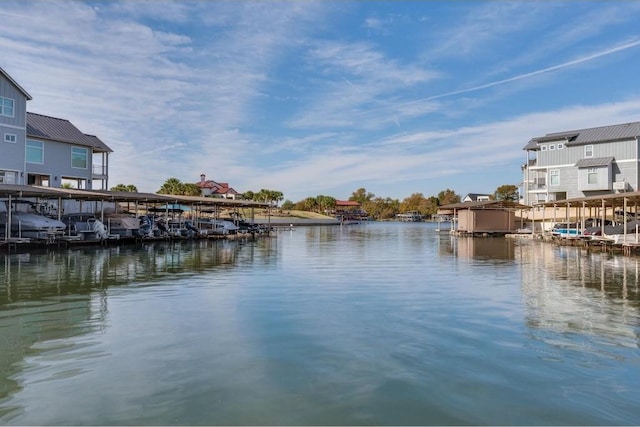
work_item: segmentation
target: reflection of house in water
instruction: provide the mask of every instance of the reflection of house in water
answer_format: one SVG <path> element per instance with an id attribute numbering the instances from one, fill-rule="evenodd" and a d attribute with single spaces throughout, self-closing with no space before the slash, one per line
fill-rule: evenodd
<path id="1" fill-rule="evenodd" d="M 457 239 L 457 256 L 460 258 L 480 258 L 485 259 L 508 260 L 514 259 L 514 243 L 513 239 L 497 238 L 485 238 L 461 237 Z"/>
<path id="2" fill-rule="evenodd" d="M 558 333 L 575 333 L 593 336 L 617 346 L 638 346 L 637 332 L 640 302 L 639 297 L 638 280 L 640 269 L 638 258 L 615 256 L 605 253 L 588 253 L 576 247 L 555 246 L 533 240 L 516 247 L 516 259 L 522 260 L 522 291 L 524 302 L 526 324 L 535 331 L 550 331 Z"/>

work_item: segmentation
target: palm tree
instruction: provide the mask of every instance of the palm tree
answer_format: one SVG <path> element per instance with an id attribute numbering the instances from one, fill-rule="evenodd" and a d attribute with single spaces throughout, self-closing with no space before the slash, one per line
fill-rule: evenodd
<path id="1" fill-rule="evenodd" d="M 158 190 L 157 194 L 166 194 L 179 195 L 183 193 L 184 189 L 184 184 L 178 179 L 173 177 L 168 179 L 167 179 L 160 189 Z"/>

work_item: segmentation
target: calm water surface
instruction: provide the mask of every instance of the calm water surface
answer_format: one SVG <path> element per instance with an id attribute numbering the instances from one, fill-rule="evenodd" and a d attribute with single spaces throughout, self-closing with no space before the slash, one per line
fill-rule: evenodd
<path id="1" fill-rule="evenodd" d="M 346 227 L 305 227 L 277 232 L 277 237 L 251 242 L 228 241 L 155 244 L 140 248 L 97 248 L 30 254 L 0 255 L 0 423 L 8 425 L 275 425 L 454 425 L 567 425 L 636 424 L 640 423 L 639 258 L 615 256 L 544 243 L 496 238 L 469 239 L 436 234 L 434 225 L 421 223 L 373 223 Z"/>

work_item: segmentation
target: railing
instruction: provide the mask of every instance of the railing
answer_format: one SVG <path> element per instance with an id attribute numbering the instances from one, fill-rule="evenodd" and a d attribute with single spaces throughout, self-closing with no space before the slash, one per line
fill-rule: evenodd
<path id="1" fill-rule="evenodd" d="M 108 174 L 108 167 L 104 165 L 93 165 L 92 170 L 93 175 L 96 176 L 96 175 L 101 176 L 107 176 Z"/>
<path id="2" fill-rule="evenodd" d="M 547 187 L 545 183 L 530 183 L 528 186 L 528 190 L 531 191 L 542 190 L 546 190 L 547 188 Z"/>

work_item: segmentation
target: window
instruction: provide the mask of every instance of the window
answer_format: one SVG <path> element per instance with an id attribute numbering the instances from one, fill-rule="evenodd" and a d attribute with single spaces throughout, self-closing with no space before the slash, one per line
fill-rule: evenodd
<path id="1" fill-rule="evenodd" d="M 0 97 L 0 115 L 4 116 L 13 117 L 14 117 L 14 100 L 9 98 Z"/>
<path id="2" fill-rule="evenodd" d="M 545 145 L 541 145 L 541 151 L 545 151 L 547 150 L 547 146 Z"/>
<path id="3" fill-rule="evenodd" d="M 560 171 L 556 169 L 557 170 L 550 170 L 549 175 L 549 184 L 552 186 L 556 186 L 560 184 Z"/>
<path id="4" fill-rule="evenodd" d="M 593 145 L 586 145 L 585 148 L 584 154 L 586 158 L 592 158 L 593 156 Z"/>
<path id="5" fill-rule="evenodd" d="M 43 164 L 44 162 L 44 155 L 43 150 L 44 152 L 43 142 L 30 140 L 26 140 L 26 163 Z"/>
<path id="6" fill-rule="evenodd" d="M 87 169 L 88 167 L 88 152 L 87 148 L 72 147 L 71 152 L 71 164 L 72 168 Z"/>
<path id="7" fill-rule="evenodd" d="M 18 173 L 14 171 L 0 170 L 0 183 L 3 184 L 15 184 L 17 181 Z"/>
<path id="8" fill-rule="evenodd" d="M 558 143 L 557 145 L 557 149 L 560 150 L 564 148 L 564 144 L 562 143 Z"/>
<path id="9" fill-rule="evenodd" d="M 555 144 L 550 144 L 549 147 L 550 152 L 551 150 L 555 150 Z"/>
<path id="10" fill-rule="evenodd" d="M 17 138 L 15 134 L 11 134 L 5 133 L 4 136 L 4 142 L 11 143 L 16 143 Z"/>
<path id="11" fill-rule="evenodd" d="M 598 182 L 598 173 L 597 169 L 593 168 L 588 168 L 587 179 L 588 184 L 597 184 Z"/>

